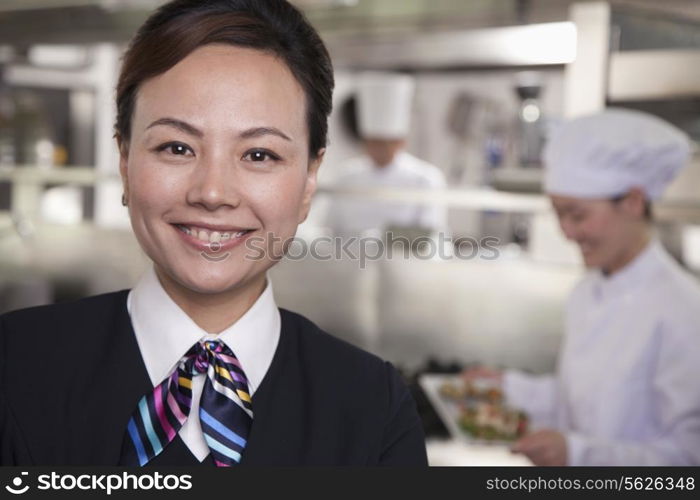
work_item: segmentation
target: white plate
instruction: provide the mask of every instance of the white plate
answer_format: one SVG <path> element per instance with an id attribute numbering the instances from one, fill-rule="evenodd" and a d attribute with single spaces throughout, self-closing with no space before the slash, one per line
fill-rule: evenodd
<path id="1" fill-rule="evenodd" d="M 460 441 L 474 444 L 507 446 L 512 444 L 510 441 L 477 439 L 472 437 L 467 433 L 461 429 L 458 423 L 458 418 L 460 413 L 459 408 L 456 403 L 448 398 L 443 397 L 440 393 L 440 388 L 446 383 L 451 383 L 458 386 L 462 384 L 462 378 L 460 374 L 435 374 L 427 373 L 419 376 L 419 383 L 439 416 L 447 428 L 452 437 Z M 489 381 L 485 380 L 477 380 L 474 385 L 479 385 L 488 386 L 493 384 Z"/>

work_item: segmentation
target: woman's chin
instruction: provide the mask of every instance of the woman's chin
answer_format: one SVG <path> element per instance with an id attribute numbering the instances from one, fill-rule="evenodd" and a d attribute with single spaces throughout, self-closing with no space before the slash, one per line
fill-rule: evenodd
<path id="1" fill-rule="evenodd" d="M 605 268 L 605 260 L 600 258 L 600 256 L 592 255 L 584 256 L 584 263 L 586 268 L 591 269 L 601 269 Z"/>
<path id="2" fill-rule="evenodd" d="M 182 286 L 194 292 L 207 295 L 223 293 L 242 286 L 250 281 L 240 270 L 228 270 L 221 266 L 212 265 L 210 266 L 199 266 L 193 269 L 176 269 L 173 274 L 177 282 Z"/>
<path id="3" fill-rule="evenodd" d="M 600 267 L 599 263 L 596 259 L 592 258 L 588 258 L 584 256 L 583 261 L 586 268 L 591 269 L 595 269 L 599 267 Z"/>

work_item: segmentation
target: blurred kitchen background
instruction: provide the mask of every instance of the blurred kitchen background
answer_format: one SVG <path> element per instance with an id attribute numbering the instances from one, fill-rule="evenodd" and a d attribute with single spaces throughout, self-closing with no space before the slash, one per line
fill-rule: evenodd
<path id="1" fill-rule="evenodd" d="M 357 75 L 364 70 L 394 70 L 414 75 L 417 83 L 408 151 L 440 167 L 450 186 L 442 193 L 409 194 L 416 203 L 448 205 L 449 231 L 454 237 L 498 237 L 498 259 L 380 259 L 360 270 L 357 260 L 285 260 L 271 272 L 278 304 L 306 315 L 328 331 L 394 362 L 409 379 L 424 370 L 452 370 L 476 362 L 542 373 L 553 371 L 563 326 L 563 303 L 582 270 L 576 250 L 561 237 L 554 215 L 541 190 L 540 150 L 548 132 L 561 120 L 616 105 L 652 112 L 683 128 L 695 141 L 700 140 L 700 3 L 696 0 L 635 0 L 604 2 L 572 2 L 564 0 L 296 0 L 328 44 L 336 70 L 335 109 L 330 122 L 330 144 L 320 176 L 321 186 L 310 218 L 298 231 L 305 240 L 327 233 L 322 221 L 330 199 L 345 196 L 383 197 L 393 193 L 348 193 L 334 183 L 346 159 L 360 154 L 354 105 Z M 118 157 L 113 138 L 114 90 L 121 52 L 132 34 L 160 0 L 0 0 L 0 311 L 72 299 L 133 286 L 148 262 L 131 233 L 118 176 Z M 690 270 L 700 274 L 700 159 L 696 152 L 692 164 L 671 187 L 655 209 L 658 230 L 666 247 Z"/>

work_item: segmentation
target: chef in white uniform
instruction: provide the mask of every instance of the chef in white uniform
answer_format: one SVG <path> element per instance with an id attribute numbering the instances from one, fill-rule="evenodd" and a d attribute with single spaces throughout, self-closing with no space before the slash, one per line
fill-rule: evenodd
<path id="1" fill-rule="evenodd" d="M 566 310 L 566 330 L 555 376 L 535 376 L 513 371 L 502 373 L 503 390 L 508 402 L 529 412 L 536 430 L 516 443 L 513 450 L 526 455 L 537 465 L 700 465 L 700 287 L 696 279 L 682 269 L 653 235 L 650 207 L 679 170 L 688 162 L 689 144 L 683 132 L 655 117 L 638 112 L 612 109 L 596 115 L 576 119 L 560 127 L 545 150 L 546 186 L 565 236 L 579 245 L 588 272 L 570 296 Z"/>
<path id="2" fill-rule="evenodd" d="M 446 186 L 445 176 L 439 168 L 412 155 L 405 151 L 406 139 L 409 134 L 415 82 L 411 76 L 395 73 L 368 72 L 360 75 L 358 81 L 358 122 L 365 152 L 363 156 L 349 160 L 341 166 L 343 171 L 335 181 L 338 186 L 352 188 L 411 188 L 440 189 Z M 421 228 L 435 233 L 446 230 L 446 206 L 351 197 L 343 198 L 337 197 L 329 208 L 327 224 L 337 235 L 363 235 L 372 230 L 385 230 L 391 227 L 408 227 Z"/>

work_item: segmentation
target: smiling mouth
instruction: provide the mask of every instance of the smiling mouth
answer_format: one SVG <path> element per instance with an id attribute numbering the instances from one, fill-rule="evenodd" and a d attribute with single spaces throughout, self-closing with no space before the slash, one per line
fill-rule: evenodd
<path id="1" fill-rule="evenodd" d="M 235 229 L 223 231 L 218 231 L 192 225 L 176 224 L 174 226 L 183 233 L 195 238 L 203 243 L 213 243 L 222 244 L 228 241 L 239 238 L 252 231 L 252 229 L 237 230 Z"/>

